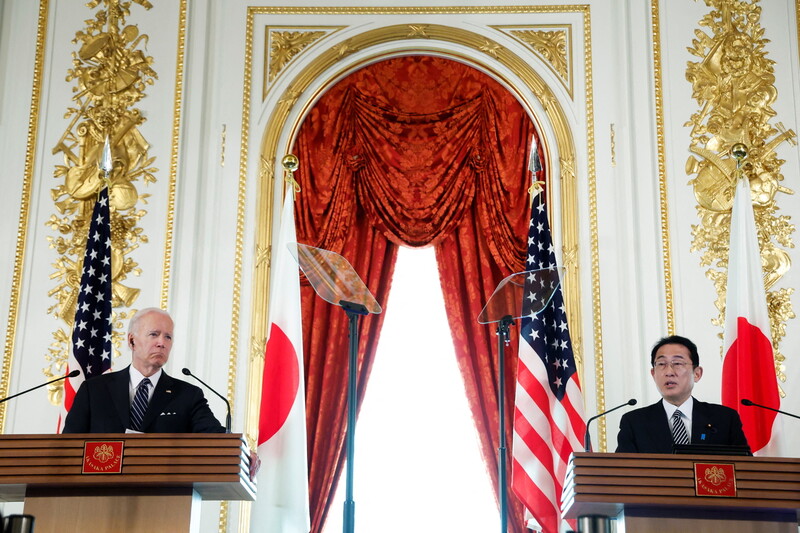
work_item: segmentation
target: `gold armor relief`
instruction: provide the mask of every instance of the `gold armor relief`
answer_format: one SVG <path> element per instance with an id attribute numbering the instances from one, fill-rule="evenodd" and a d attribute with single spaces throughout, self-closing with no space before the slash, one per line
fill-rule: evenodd
<path id="1" fill-rule="evenodd" d="M 62 182 L 50 191 L 57 211 L 46 223 L 58 235 L 47 239 L 58 254 L 51 277 L 57 283 L 48 293 L 57 300 L 48 310 L 65 324 L 53 333 L 53 342 L 45 358 L 49 365 L 43 371 L 49 377 L 63 375 L 70 349 L 70 333 L 74 318 L 89 224 L 94 203 L 105 182 L 98 168 L 105 137 L 109 138 L 112 149 L 113 167 L 108 179 L 111 216 L 113 307 L 131 307 L 139 295 L 139 290 L 122 284 L 130 274 L 139 275 L 140 269 L 130 255 L 147 237 L 137 223 L 147 213 L 137 206 L 150 196 L 139 192 L 136 182 L 155 183 L 154 158 L 148 155 L 149 144 L 138 129 L 145 119 L 134 105 L 145 96 L 145 90 L 158 77 L 151 67 L 153 60 L 140 49 L 150 39 L 134 25 L 126 25 L 125 20 L 134 2 L 149 10 L 152 6 L 145 0 L 95 0 L 86 5 L 94 9 L 102 2 L 105 8 L 98 11 L 94 20 L 87 20 L 86 28 L 77 32 L 72 42 L 79 45 L 66 78 L 66 82 L 75 82 L 73 100 L 76 105 L 67 109 L 68 127 L 53 149 L 53 154 L 63 153 L 64 164 L 55 166 L 54 176 Z M 126 312 L 113 313 L 113 344 L 116 357 L 122 340 L 123 321 L 129 317 Z M 49 400 L 59 406 L 63 397 L 63 381 L 49 389 Z"/>
<path id="2" fill-rule="evenodd" d="M 781 184 L 784 178 L 780 171 L 783 161 L 774 150 L 785 141 L 796 144 L 794 131 L 785 129 L 781 123 L 771 123 L 776 114 L 772 106 L 777 98 L 773 64 L 764 51 L 768 42 L 760 25 L 761 7 L 758 1 L 704 0 L 712 10 L 698 23 L 707 30 L 697 29 L 689 51 L 701 60 L 688 63 L 686 75 L 700 108 L 686 125 L 691 127 L 690 155 L 686 164 L 686 174 L 695 176 L 690 182 L 694 189 L 700 223 L 692 226 L 692 251 L 702 251 L 701 265 L 709 268 L 705 274 L 714 283 L 718 296 L 715 304 L 720 313 L 711 323 L 724 327 L 730 218 L 735 186 L 736 161 L 729 152 L 735 143 L 744 143 L 749 153 L 741 168 L 749 180 L 760 247 L 775 358 L 776 375 L 785 382 L 785 357 L 779 349 L 781 339 L 785 336 L 786 321 L 795 317 L 790 300 L 793 288 L 772 289 L 792 264 L 786 249 L 794 247 L 791 236 L 795 229 L 787 215 L 780 215 L 777 201 L 779 193 L 794 194 Z"/>

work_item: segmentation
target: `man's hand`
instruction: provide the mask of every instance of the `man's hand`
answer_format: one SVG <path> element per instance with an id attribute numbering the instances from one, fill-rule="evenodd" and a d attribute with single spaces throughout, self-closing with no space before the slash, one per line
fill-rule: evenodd
<path id="1" fill-rule="evenodd" d="M 250 450 L 250 458 L 249 473 L 251 481 L 255 481 L 256 476 L 261 466 L 261 461 L 257 454 L 255 450 Z"/>

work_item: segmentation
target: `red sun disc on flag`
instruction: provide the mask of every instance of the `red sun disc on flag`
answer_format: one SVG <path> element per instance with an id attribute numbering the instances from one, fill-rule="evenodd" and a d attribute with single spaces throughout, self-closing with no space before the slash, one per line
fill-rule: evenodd
<path id="1" fill-rule="evenodd" d="M 298 356 L 291 341 L 279 327 L 273 324 L 266 350 L 262 389 L 261 408 L 261 416 L 259 428 L 259 445 L 268 440 L 283 426 L 295 401 L 298 392 L 299 378 Z"/>

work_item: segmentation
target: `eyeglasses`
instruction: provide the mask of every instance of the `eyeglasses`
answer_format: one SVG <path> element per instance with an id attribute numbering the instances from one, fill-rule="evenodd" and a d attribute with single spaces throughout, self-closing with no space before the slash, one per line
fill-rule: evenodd
<path id="1" fill-rule="evenodd" d="M 689 363 L 682 361 L 674 361 L 670 362 L 664 361 L 659 361 L 654 364 L 654 368 L 660 371 L 666 371 L 667 367 L 671 367 L 675 372 L 680 372 L 684 370 L 689 367 L 694 366 Z"/>

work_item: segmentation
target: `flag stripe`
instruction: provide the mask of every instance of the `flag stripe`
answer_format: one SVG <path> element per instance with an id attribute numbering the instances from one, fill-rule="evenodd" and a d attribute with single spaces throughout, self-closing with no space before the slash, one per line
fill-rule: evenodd
<path id="1" fill-rule="evenodd" d="M 582 450 L 582 439 L 585 428 L 583 413 L 583 403 L 560 284 L 548 285 L 543 276 L 533 272 L 526 277 L 520 330 L 519 357 L 512 443 L 512 488 L 528 511 L 545 533 L 557 533 L 563 522 L 560 513 L 562 488 L 570 454 L 576 450 Z M 540 194 L 534 199 L 529 229 L 527 269 L 531 271 L 545 269 L 551 273 L 547 279 L 553 280 L 552 272 L 556 270 L 556 261 L 545 207 Z"/>

